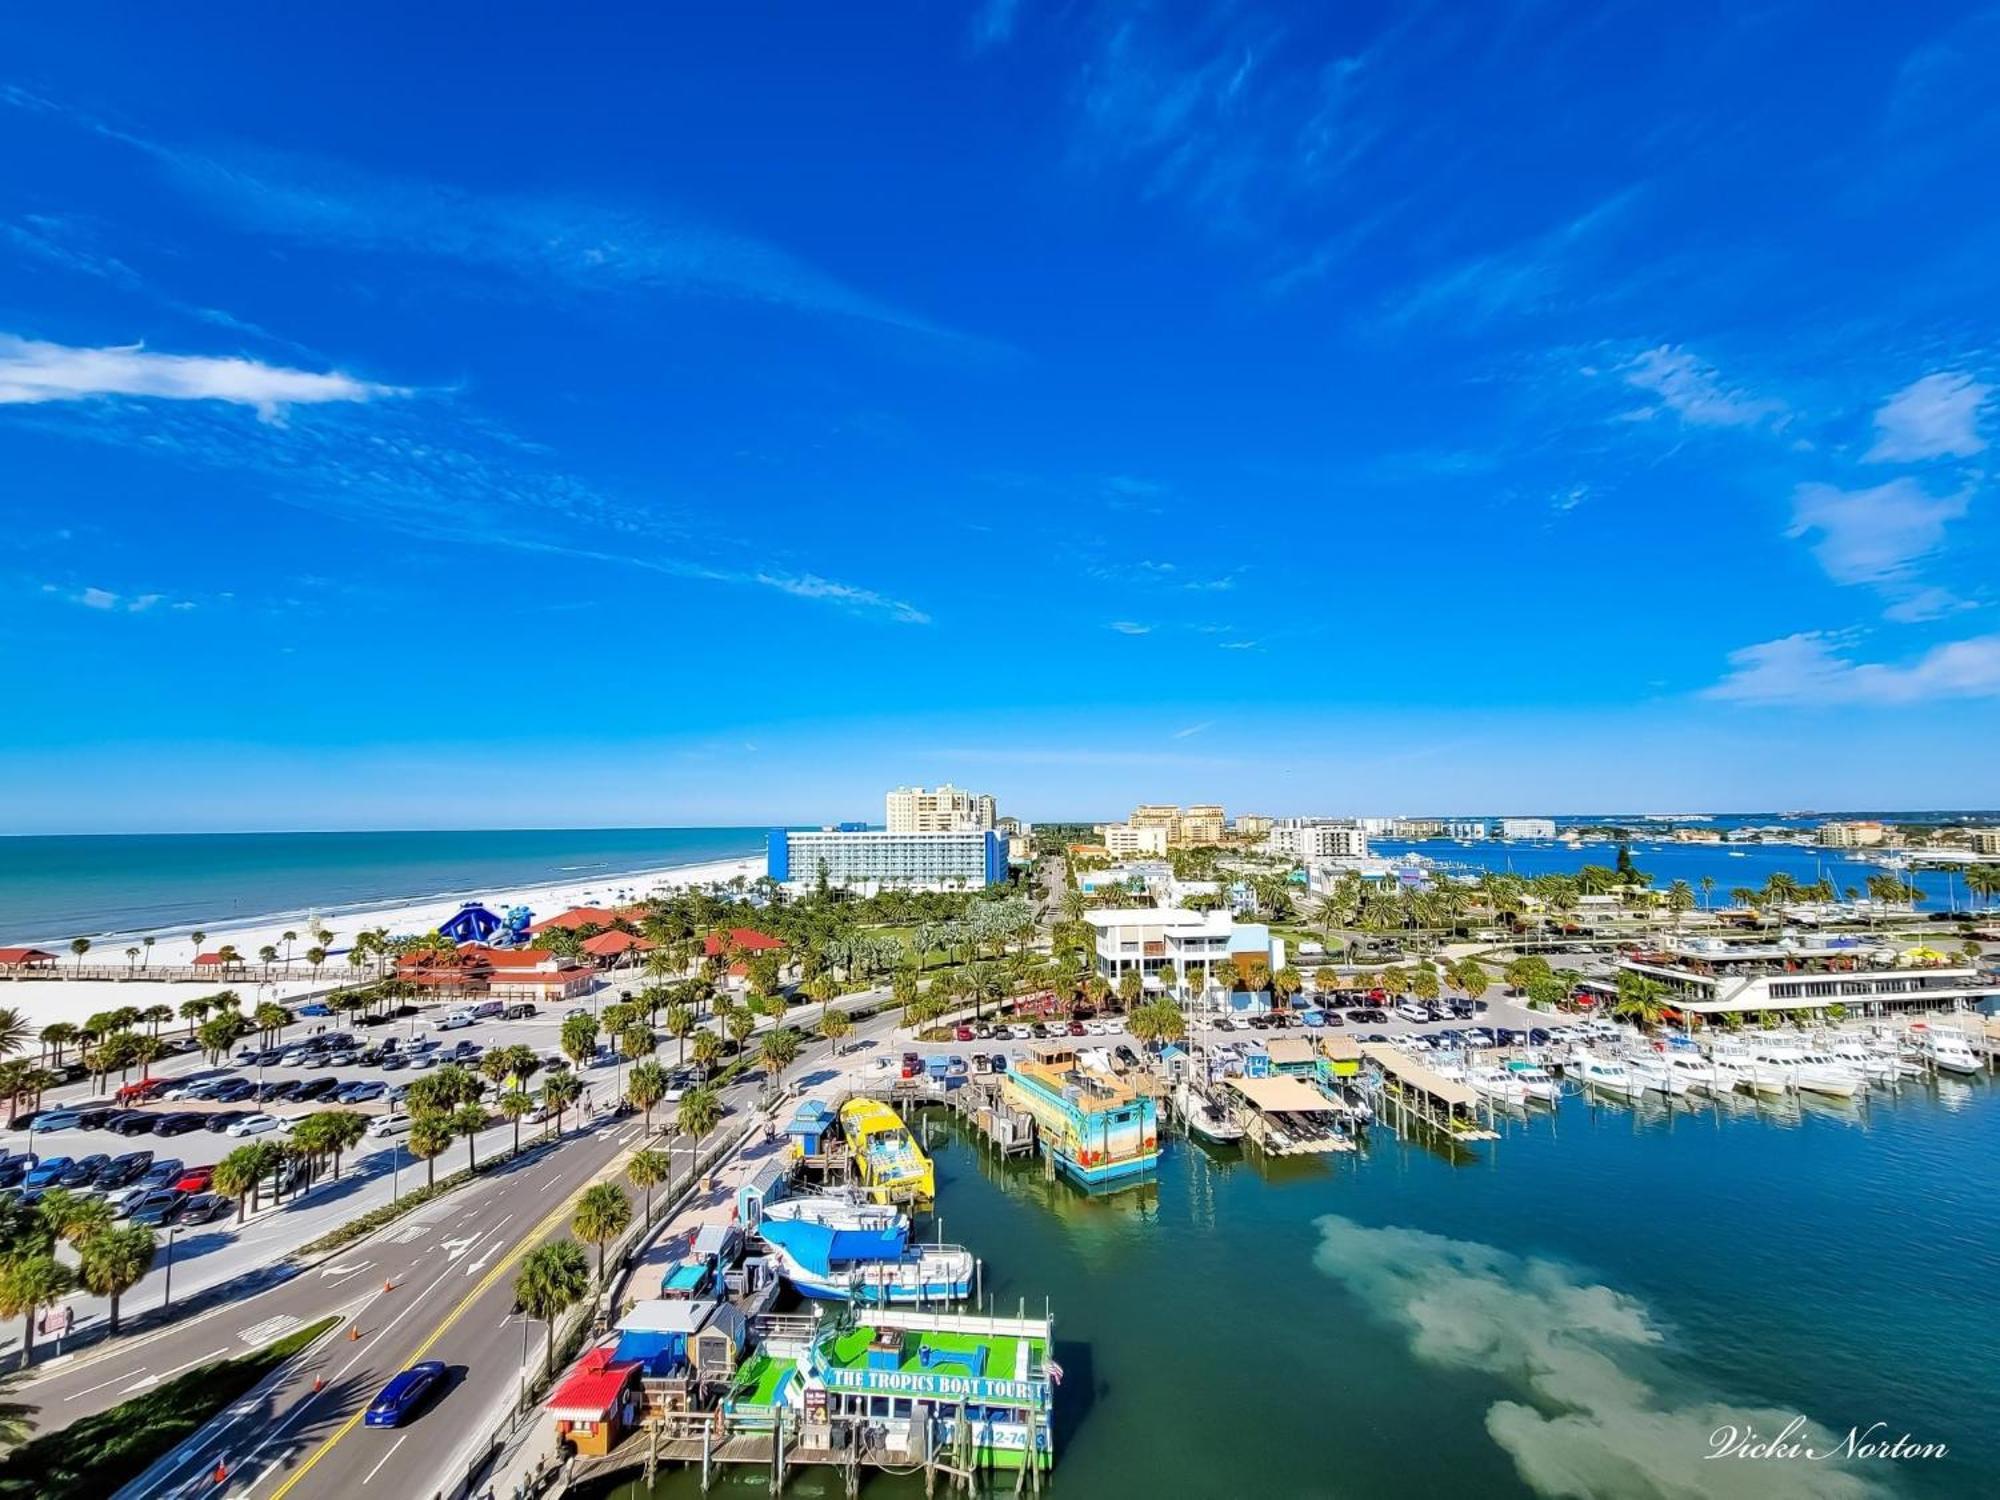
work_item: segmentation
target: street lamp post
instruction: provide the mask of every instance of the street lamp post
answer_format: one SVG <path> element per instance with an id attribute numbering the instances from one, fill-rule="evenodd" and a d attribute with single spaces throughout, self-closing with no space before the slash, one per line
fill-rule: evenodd
<path id="1" fill-rule="evenodd" d="M 167 1229 L 165 1271 L 162 1308 L 163 1312 L 171 1306 L 171 1276 L 173 1265 L 173 1255 L 175 1240 L 181 1226 L 172 1224 Z"/>

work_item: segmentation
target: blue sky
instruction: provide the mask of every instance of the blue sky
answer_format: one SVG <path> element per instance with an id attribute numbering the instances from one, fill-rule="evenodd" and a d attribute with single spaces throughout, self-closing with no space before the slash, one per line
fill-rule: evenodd
<path id="1" fill-rule="evenodd" d="M 13 7 L 0 27 L 0 655 L 13 703 L 0 744 L 0 831 L 809 820 L 869 814 L 885 785 L 954 778 L 1045 818 L 1187 799 L 1281 812 L 1992 804 L 2000 695 L 1994 467 L 1999 11 L 1966 6 L 1000 4 L 663 6 Z"/>

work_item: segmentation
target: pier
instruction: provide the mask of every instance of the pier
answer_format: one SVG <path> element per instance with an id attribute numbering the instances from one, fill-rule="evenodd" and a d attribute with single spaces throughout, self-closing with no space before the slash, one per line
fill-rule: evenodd
<path id="1" fill-rule="evenodd" d="M 1495 1140 L 1499 1135 L 1492 1127 L 1492 1107 L 1472 1087 L 1446 1078 L 1391 1043 L 1359 1043 L 1361 1056 L 1376 1069 L 1380 1079 L 1379 1095 L 1386 1107 L 1387 1121 L 1399 1134 L 1416 1125 L 1430 1126 L 1460 1141 Z"/>

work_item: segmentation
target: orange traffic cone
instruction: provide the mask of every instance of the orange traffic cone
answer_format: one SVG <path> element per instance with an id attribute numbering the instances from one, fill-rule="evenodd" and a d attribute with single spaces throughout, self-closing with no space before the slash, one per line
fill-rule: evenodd
<path id="1" fill-rule="evenodd" d="M 395 1286 L 394 1280 L 385 1279 L 382 1290 L 386 1293 L 393 1291 Z"/>
<path id="2" fill-rule="evenodd" d="M 214 1484 L 219 1486 L 225 1484 L 229 1476 L 226 1462 L 219 1460 L 211 1477 Z"/>
<path id="3" fill-rule="evenodd" d="M 348 1337 L 350 1341 L 358 1341 L 361 1335 L 358 1323 L 352 1323 L 349 1328 Z"/>
<path id="4" fill-rule="evenodd" d="M 325 1379 L 320 1376 L 315 1376 L 312 1387 L 313 1393 L 317 1394 L 323 1391 L 325 1387 Z"/>

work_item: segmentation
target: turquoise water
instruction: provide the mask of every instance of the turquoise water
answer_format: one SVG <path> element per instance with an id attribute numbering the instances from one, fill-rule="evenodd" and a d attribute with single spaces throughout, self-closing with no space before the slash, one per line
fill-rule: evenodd
<path id="1" fill-rule="evenodd" d="M 1063 1366 L 1056 1496 L 1938 1496 L 2000 1493 L 2000 1212 L 1990 1171 L 2000 1140 L 2000 1091 L 1984 1080 L 1910 1087 L 1861 1107 L 1594 1108 L 1578 1101 L 1453 1158 L 1379 1134 L 1365 1155 L 1261 1162 L 1172 1143 L 1157 1188 L 1092 1201 L 1022 1164 L 1000 1165 L 934 1121 L 944 1235 L 980 1253 L 997 1310 L 1052 1303 Z M 1795 1412 L 1838 1434 L 1876 1422 L 1951 1449 L 1944 1460 L 1865 1464 L 1704 1459 L 1714 1430 L 1731 1422 L 1774 1435 Z M 687 1474 L 661 1477 L 655 1497 L 694 1496 L 699 1486 Z M 867 1495 L 921 1494 L 910 1480 L 875 1479 Z M 837 1495 L 831 1475 L 805 1475 L 796 1493 Z M 749 1475 L 723 1487 L 748 1494 Z"/>
<path id="2" fill-rule="evenodd" d="M 312 910 L 322 915 L 444 895 L 483 896 L 515 888 L 755 854 L 764 846 L 763 828 L 661 828 L 655 829 L 521 830 L 0 837 L 0 943 L 56 943 L 72 938 L 213 926 Z"/>

